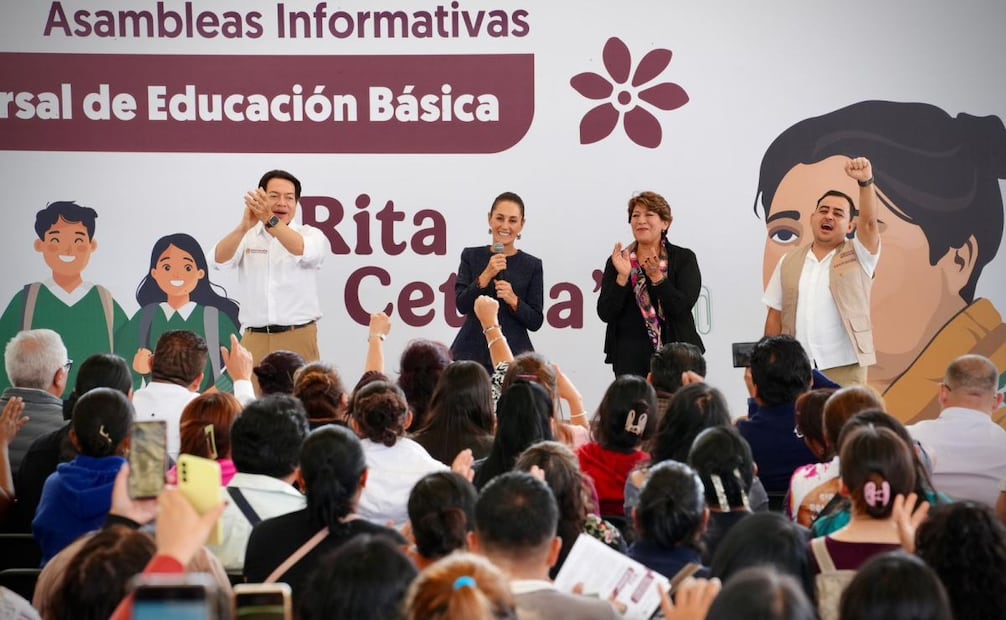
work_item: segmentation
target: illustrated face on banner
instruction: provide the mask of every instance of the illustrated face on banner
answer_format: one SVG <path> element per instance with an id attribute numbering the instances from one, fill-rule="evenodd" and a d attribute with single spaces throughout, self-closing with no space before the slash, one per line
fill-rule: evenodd
<path id="1" fill-rule="evenodd" d="M 285 224 L 289 225 L 296 215 L 297 205 L 295 186 L 291 181 L 280 178 L 273 178 L 268 181 L 265 189 L 269 203 L 268 205 L 272 213 L 278 217 Z"/>
<path id="2" fill-rule="evenodd" d="M 60 217 L 44 234 L 44 239 L 36 240 L 34 244 L 35 249 L 42 254 L 47 266 L 52 270 L 54 278 L 78 278 L 86 268 L 90 260 L 91 255 L 97 248 L 97 242 L 91 239 L 85 226 L 82 222 L 69 222 Z"/>
<path id="3" fill-rule="evenodd" d="M 184 296 L 189 296 L 206 274 L 204 270 L 198 268 L 192 255 L 171 244 L 160 256 L 155 267 L 151 270 L 150 275 L 157 283 L 160 288 L 169 298 Z"/>
<path id="4" fill-rule="evenodd" d="M 843 170 L 850 156 L 867 156 L 873 164 L 881 240 L 880 257 L 872 289 L 872 319 L 877 362 L 869 371 L 870 384 L 884 392 L 888 409 L 904 421 L 935 417 L 939 412 L 936 385 L 949 362 L 961 355 L 975 351 L 992 358 L 1001 372 L 1006 369 L 1006 338 L 1001 333 L 1002 317 L 989 301 L 975 299 L 975 287 L 982 268 L 994 257 L 1003 232 L 1003 207 L 994 152 L 982 146 L 989 139 L 1006 140 L 1006 130 L 998 117 L 951 116 L 928 104 L 866 101 L 820 116 L 801 121 L 784 131 L 769 147 L 762 162 L 759 189 L 766 225 L 763 277 L 766 284 L 782 255 L 823 235 L 815 211 L 816 201 L 828 190 L 842 191 L 858 203 L 859 187 Z"/>

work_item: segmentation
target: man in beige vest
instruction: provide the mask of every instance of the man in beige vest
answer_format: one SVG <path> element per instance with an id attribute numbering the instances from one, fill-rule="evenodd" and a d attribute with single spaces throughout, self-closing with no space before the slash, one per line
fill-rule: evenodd
<path id="1" fill-rule="evenodd" d="M 784 334 L 793 336 L 801 342 L 816 367 L 841 386 L 866 383 L 867 367 L 876 362 L 870 313 L 870 291 L 880 251 L 880 239 L 875 200 L 876 196 L 872 167 L 866 157 L 856 157 L 845 163 L 845 173 L 859 184 L 859 212 L 855 213 L 854 202 L 848 195 L 837 190 L 829 190 L 819 200 L 811 218 L 812 242 L 788 253 L 778 262 L 762 299 L 768 307 L 765 336 Z M 846 237 L 854 230 L 855 234 L 851 240 Z"/>

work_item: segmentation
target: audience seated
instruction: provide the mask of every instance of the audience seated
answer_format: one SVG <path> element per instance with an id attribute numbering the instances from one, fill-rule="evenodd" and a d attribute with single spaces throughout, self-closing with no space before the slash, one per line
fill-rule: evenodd
<path id="1" fill-rule="evenodd" d="M 979 502 L 963 501 L 934 507 L 929 511 L 928 518 L 918 527 L 915 539 L 915 553 L 935 571 L 947 592 L 955 619 L 1001 618 L 1006 612 L 1006 529 L 989 506 Z"/>
<path id="2" fill-rule="evenodd" d="M 1006 430 L 991 419 L 993 413 L 1002 407 L 1004 397 L 999 384 L 999 370 L 988 358 L 978 355 L 966 355 L 951 362 L 939 387 L 939 400 L 942 410 L 937 419 L 918 422 L 907 428 L 912 436 L 923 444 L 933 463 L 932 480 L 940 491 L 955 499 L 966 499 L 982 502 L 991 507 L 995 507 L 999 492 L 999 481 L 1006 477 Z"/>
<path id="3" fill-rule="evenodd" d="M 486 458 L 492 445 L 495 422 L 489 375 L 480 363 L 466 360 L 453 362 L 442 372 L 430 401 L 424 426 L 418 428 L 411 437 L 433 457 L 446 465 L 451 463 L 461 450 L 470 449 L 475 459 Z"/>
<path id="4" fill-rule="evenodd" d="M 528 447 L 542 441 L 549 441 L 553 439 L 553 403 L 546 390 L 536 382 L 517 380 L 502 395 L 497 406 L 497 426 L 495 438 L 488 457 L 478 467 L 473 481 L 476 487 L 480 489 L 496 476 L 512 470 L 518 456 Z"/>
<path id="5" fill-rule="evenodd" d="M 412 420 L 403 392 L 397 386 L 386 381 L 374 381 L 359 389 L 353 394 L 351 426 L 361 438 L 368 471 L 368 480 L 359 502 L 358 514 L 363 518 L 382 525 L 391 522 L 397 527 L 403 526 L 408 519 L 407 510 L 408 496 L 414 484 L 427 473 L 448 470 L 447 466 L 430 456 L 423 447 L 405 436 Z"/>
<path id="6" fill-rule="evenodd" d="M 420 573 L 409 588 L 401 617 L 405 620 L 518 620 L 514 597 L 502 572 L 487 559 L 468 553 L 459 552 L 450 555 L 438 561 Z"/>
<path id="7" fill-rule="evenodd" d="M 310 429 L 314 430 L 326 424 L 337 424 L 348 426 L 348 394 L 343 385 L 342 380 L 335 368 L 324 362 L 313 362 L 302 367 L 295 373 L 293 395 L 301 401 L 307 414 Z"/>
<path id="8" fill-rule="evenodd" d="M 866 426 L 872 426 L 886 428 L 894 432 L 911 452 L 915 474 L 915 486 L 914 491 L 918 496 L 932 505 L 950 503 L 950 499 L 944 494 L 938 492 L 934 489 L 927 467 L 920 456 L 921 450 L 917 443 L 913 441 L 906 428 L 899 420 L 880 410 L 868 410 L 856 414 L 843 426 L 837 442 L 838 450 L 843 446 L 845 438 L 857 429 Z M 813 533 L 817 536 L 824 536 L 844 527 L 850 521 L 851 501 L 844 492 L 835 496 L 812 523 Z"/>
<path id="9" fill-rule="evenodd" d="M 670 342 L 655 351 L 650 360 L 650 371 L 646 379 L 653 385 L 657 398 L 657 418 L 655 422 L 659 424 L 666 411 L 672 397 L 682 386 L 684 373 L 691 372 L 703 377 L 707 375 L 707 365 L 701 349 L 693 344 L 685 342 Z"/>
<path id="10" fill-rule="evenodd" d="M 59 464 L 69 462 L 78 455 L 69 437 L 73 407 L 79 398 L 94 388 L 105 387 L 116 389 L 128 397 L 132 397 L 132 377 L 124 358 L 110 354 L 96 354 L 87 358 L 81 365 L 77 374 L 74 390 L 64 403 L 63 418 L 68 421 L 60 428 L 38 438 L 30 445 L 14 478 L 17 502 L 7 525 L 11 531 L 31 532 L 31 522 L 35 515 L 46 479 L 56 470 Z"/>
<path id="11" fill-rule="evenodd" d="M 441 373 L 452 361 L 449 348 L 441 342 L 423 339 L 411 340 L 405 347 L 400 358 L 397 384 L 405 395 L 410 410 L 413 414 L 413 426 L 418 429 L 425 425 L 427 408 Z"/>
<path id="12" fill-rule="evenodd" d="M 653 387 L 642 378 L 631 375 L 623 375 L 615 379 L 608 387 L 593 419 L 591 431 L 592 441 L 580 448 L 577 452 L 582 471 L 593 479 L 599 498 L 601 515 L 605 517 L 624 514 L 624 491 L 627 477 L 634 468 L 650 459 L 649 455 L 640 449 L 641 443 L 652 435 L 655 424 L 656 398 Z"/>
<path id="13" fill-rule="evenodd" d="M 301 620 L 326 620 L 334 618 L 347 619 L 365 618 L 369 620 L 399 620 L 401 606 L 410 585 L 417 575 L 416 567 L 395 543 L 386 537 L 361 534 L 322 558 L 302 588 L 297 617 Z"/>
<path id="14" fill-rule="evenodd" d="M 623 554 L 627 549 L 626 542 L 617 527 L 600 517 L 592 484 L 583 476 L 576 455 L 564 444 L 554 441 L 543 441 L 528 447 L 518 458 L 514 466 L 515 471 L 531 472 L 536 466 L 541 471 L 556 500 L 559 510 L 558 534 L 562 542 L 559 558 L 550 572 L 550 578 L 555 578 L 580 534 L 588 534 Z"/>
<path id="15" fill-rule="evenodd" d="M 799 342 L 788 336 L 765 337 L 757 343 L 751 354 L 751 387 L 757 407 L 746 420 L 739 421 L 737 427 L 751 447 L 758 470 L 759 477 L 770 496 L 782 496 L 787 491 L 793 470 L 814 460 L 814 456 L 801 439 L 793 435 L 796 398 L 811 388 L 811 363 Z"/>
<path id="16" fill-rule="evenodd" d="M 22 398 L 25 414 L 30 419 L 9 445 L 8 449 L 11 474 L 16 474 L 23 458 L 33 441 L 60 428 L 63 424 L 62 401 L 72 361 L 68 359 L 67 350 L 59 334 L 49 329 L 20 331 L 6 345 L 4 359 L 6 372 L 12 384 L 0 397 L 0 409 L 13 397 Z"/>
<path id="17" fill-rule="evenodd" d="M 362 491 L 368 482 L 368 470 L 360 440 L 348 428 L 331 425 L 313 431 L 304 442 L 300 454 L 300 467 L 296 474 L 298 485 L 306 494 L 307 508 L 264 520 L 254 527 L 249 538 L 244 563 L 244 575 L 250 582 L 283 581 L 291 586 L 296 601 L 309 576 L 322 557 L 359 534 L 371 534 L 387 536 L 396 543 L 404 545 L 406 541 L 396 531 L 357 517 L 356 508 Z"/>
<path id="18" fill-rule="evenodd" d="M 809 526 L 840 490 L 841 483 L 839 475 L 838 439 L 846 422 L 856 414 L 871 409 L 884 409 L 883 399 L 872 388 L 862 385 L 853 385 L 836 390 L 825 402 L 819 419 L 823 429 L 824 443 L 822 453 L 815 452 L 823 461 L 811 463 L 797 469 L 791 477 L 787 513 L 802 525 Z M 804 440 L 813 452 L 814 447 L 804 436 Z"/>
<path id="19" fill-rule="evenodd" d="M 32 527 L 33 534 L 42 552 L 42 564 L 46 562 L 81 535 L 101 526 L 109 510 L 114 480 L 125 460 L 122 456 L 128 448 L 128 438 L 133 419 L 133 408 L 126 396 L 112 388 L 96 388 L 83 395 L 75 405 L 71 422 L 70 438 L 79 455 L 69 463 L 59 465 L 56 471 L 46 480 Z"/>
<path id="20" fill-rule="evenodd" d="M 842 620 L 953 620 L 946 591 L 933 570 L 920 559 L 899 550 L 875 556 L 862 566 L 842 594 L 838 618 Z M 997 607 L 993 615 L 985 616 L 972 615 L 956 616 L 957 620 L 1001 617 L 1003 609 Z"/>
<path id="21" fill-rule="evenodd" d="M 544 356 L 535 352 L 525 352 L 515 357 L 506 364 L 500 364 L 497 370 L 504 369 L 502 373 L 498 372 L 494 374 L 494 379 L 501 377 L 498 386 L 500 394 L 516 381 L 521 380 L 536 382 L 547 391 L 552 400 L 553 424 L 553 433 L 556 439 L 575 450 L 589 441 L 590 437 L 582 396 L 558 367 L 548 362 Z M 566 400 L 570 409 L 569 421 L 563 420 L 561 400 Z"/>
<path id="22" fill-rule="evenodd" d="M 200 336 L 191 331 L 176 330 L 164 332 L 158 340 L 151 361 L 151 383 L 136 391 L 133 398 L 137 421 L 158 420 L 166 422 L 168 453 L 172 460 L 177 460 L 180 450 L 180 419 L 185 406 L 199 395 L 198 390 L 203 380 L 208 354 L 207 344 Z"/>
<path id="23" fill-rule="evenodd" d="M 557 561 L 563 541 L 557 535 L 559 510 L 552 492 L 544 482 L 525 472 L 509 472 L 496 477 L 487 484 L 480 494 L 475 507 L 475 532 L 472 538 L 472 548 L 505 572 L 519 609 L 543 618 L 564 617 L 583 619 L 614 619 L 618 617 L 612 605 L 606 601 L 557 591 L 549 578 L 549 570 Z"/>
<path id="24" fill-rule="evenodd" d="M 469 480 L 457 473 L 442 471 L 426 475 L 417 482 L 410 493 L 408 504 L 409 528 L 414 544 L 409 553 L 417 566 L 421 570 L 438 560 L 457 550 L 467 550 L 468 534 L 474 527 L 474 508 L 478 492 Z"/>
<path id="25" fill-rule="evenodd" d="M 743 569 L 725 583 L 709 609 L 706 620 L 817 620 L 817 615 L 813 605 L 798 582 L 793 577 L 770 566 L 757 566 Z"/>
<path id="26" fill-rule="evenodd" d="M 701 540 L 708 522 L 709 512 L 706 507 L 702 482 L 692 468 L 685 464 L 669 460 L 658 464 L 652 468 L 640 494 L 640 501 L 634 512 L 634 521 L 637 537 L 628 550 L 628 556 L 671 579 L 689 563 L 702 564 L 701 553 L 702 549 Z M 704 577 L 709 572 L 704 567 L 698 574 Z"/>
<path id="27" fill-rule="evenodd" d="M 180 454 L 188 454 L 217 461 L 221 468 L 221 483 L 225 486 L 230 483 L 237 471 L 232 459 L 231 436 L 231 426 L 242 410 L 241 403 L 233 395 L 217 392 L 208 392 L 193 399 L 183 410 L 180 421 Z M 169 482 L 174 483 L 176 479 L 176 467 L 172 467 L 167 476 Z"/>
<path id="28" fill-rule="evenodd" d="M 733 579 L 734 575 L 746 568 L 763 565 L 771 566 L 779 572 L 793 577 L 800 585 L 808 599 L 816 604 L 816 590 L 807 545 L 809 538 L 808 530 L 790 521 L 778 512 L 757 512 L 742 520 L 726 534 L 714 555 L 710 569 L 711 575 L 725 583 Z"/>
<path id="29" fill-rule="evenodd" d="M 227 505 L 222 518 L 223 539 L 220 545 L 210 547 L 228 571 L 239 571 L 243 569 L 247 542 L 253 527 L 263 520 L 302 510 L 306 504 L 305 498 L 293 485 L 299 460 L 300 450 L 308 431 L 306 414 L 298 400 L 290 396 L 276 394 L 251 402 L 235 420 L 231 429 L 232 458 L 238 471 L 225 489 L 224 495 Z"/>
<path id="30" fill-rule="evenodd" d="M 703 484 L 705 501 L 709 516 L 708 524 L 702 538 L 704 564 L 709 564 L 720 542 L 730 529 L 752 513 L 749 496 L 754 477 L 754 465 L 750 448 L 734 427 L 720 426 L 704 430 L 696 438 L 688 455 L 687 463 L 695 470 Z"/>
<path id="31" fill-rule="evenodd" d="M 295 352 L 284 350 L 278 350 L 266 355 L 257 366 L 252 369 L 258 384 L 261 395 L 266 396 L 273 394 L 292 394 L 294 387 L 294 376 L 297 370 L 304 366 L 306 362 L 302 356 Z"/>

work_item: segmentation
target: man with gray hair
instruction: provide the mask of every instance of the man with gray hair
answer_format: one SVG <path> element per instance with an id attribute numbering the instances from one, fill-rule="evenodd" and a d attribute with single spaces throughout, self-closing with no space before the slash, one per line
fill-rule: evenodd
<path id="1" fill-rule="evenodd" d="M 919 422 L 907 427 L 913 438 L 919 441 L 932 459 L 933 467 L 933 482 L 937 490 L 957 500 L 973 500 L 995 507 L 999 492 L 999 481 L 1006 477 L 1006 431 L 992 420 L 993 413 L 1002 407 L 1004 396 L 998 389 L 999 372 L 991 360 L 981 355 L 970 354 L 955 359 L 949 366 L 939 389 L 939 400 L 942 410 L 936 419 Z"/>
<path id="2" fill-rule="evenodd" d="M 20 332 L 6 344 L 4 361 L 6 372 L 13 386 L 6 389 L 0 397 L 0 409 L 12 398 L 19 397 L 25 402 L 24 414 L 30 418 L 27 424 L 16 436 L 9 447 L 10 464 L 12 474 L 16 473 L 27 449 L 36 438 L 57 430 L 64 424 L 62 396 L 66 387 L 72 361 L 68 359 L 67 350 L 59 334 L 50 329 L 34 329 Z"/>

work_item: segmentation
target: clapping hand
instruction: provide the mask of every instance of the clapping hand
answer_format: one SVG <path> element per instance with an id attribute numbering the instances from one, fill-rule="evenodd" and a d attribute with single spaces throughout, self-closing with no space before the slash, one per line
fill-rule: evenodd
<path id="1" fill-rule="evenodd" d="M 611 256 L 612 263 L 619 275 L 626 278 L 630 275 L 631 269 L 631 263 L 629 259 L 629 254 L 628 250 L 624 250 L 621 243 L 616 243 Z"/>

